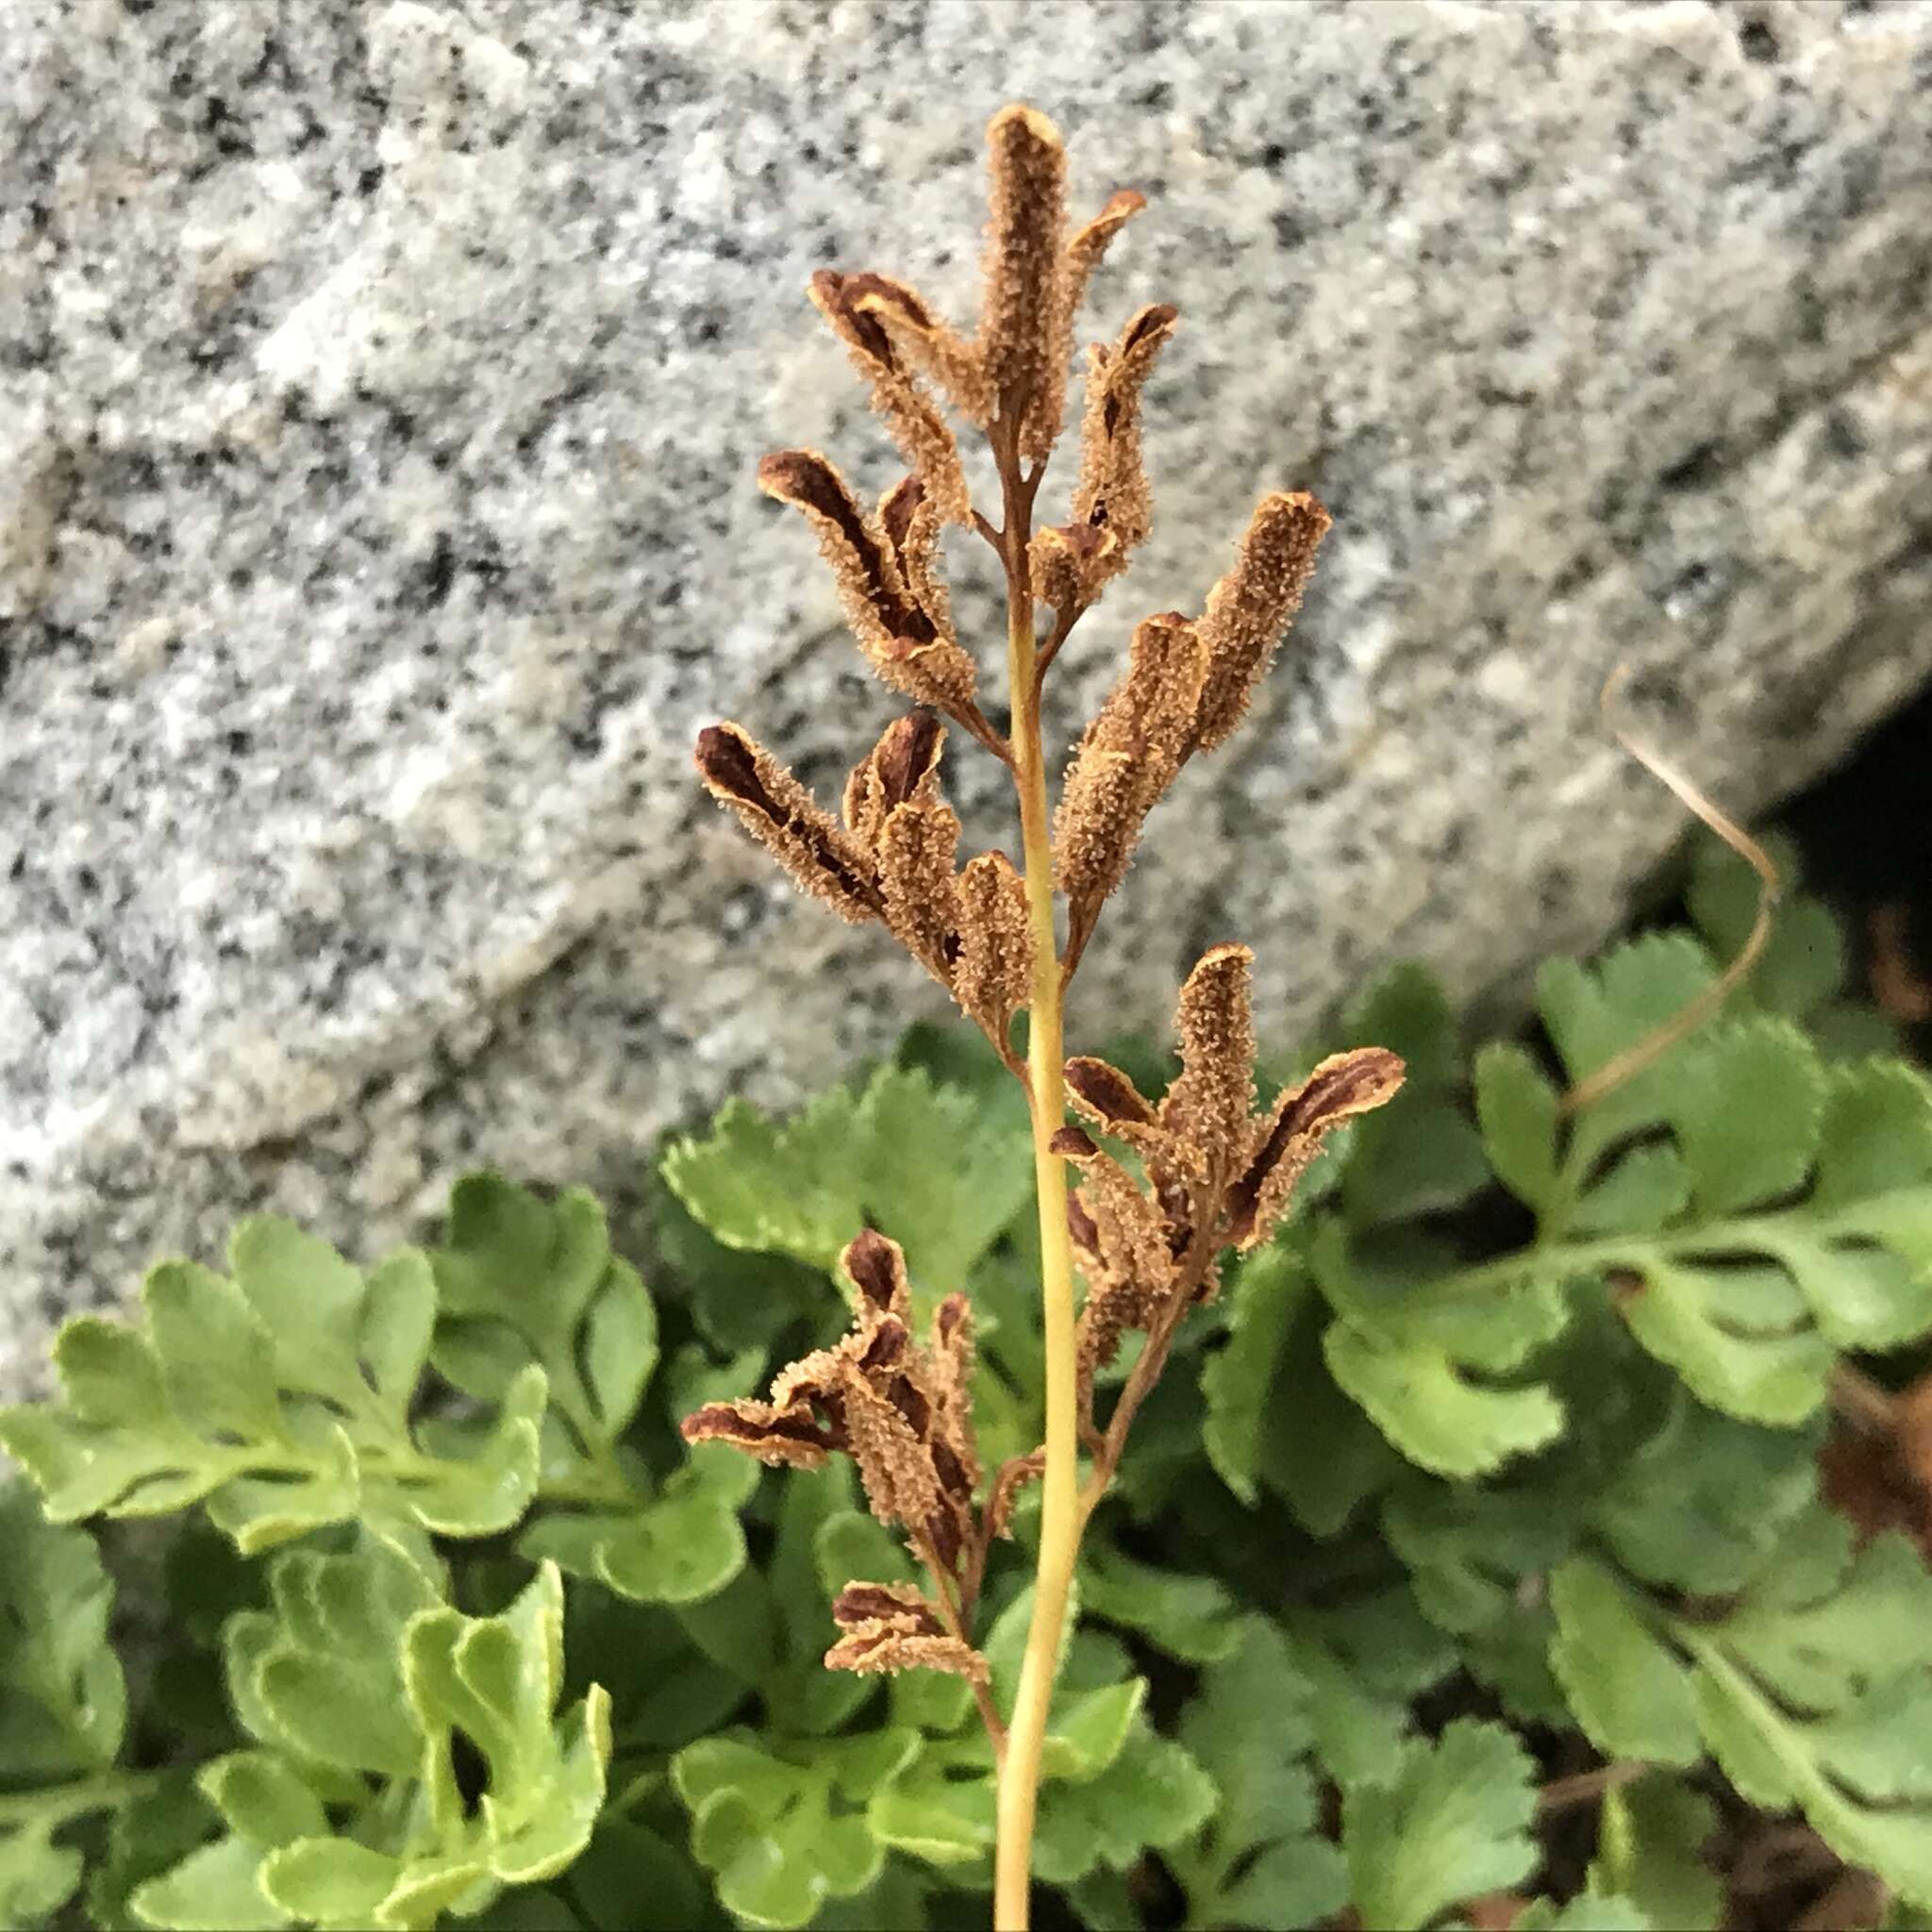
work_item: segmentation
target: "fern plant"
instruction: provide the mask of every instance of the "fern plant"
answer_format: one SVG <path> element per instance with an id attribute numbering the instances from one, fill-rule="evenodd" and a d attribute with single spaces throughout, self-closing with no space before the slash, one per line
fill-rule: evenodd
<path id="1" fill-rule="evenodd" d="M 1885 1889 L 1897 1925 L 1932 1912 L 1931 1583 L 1920 1549 L 1823 1497 L 1818 1455 L 1835 1415 L 1883 1435 L 1932 1321 L 1932 1089 L 1839 988 L 1843 956 L 1828 914 L 1801 896 L 1758 953 L 1750 874 L 1724 852 L 1697 860 L 1686 925 L 1544 969 L 1534 1030 L 1467 1058 L 1449 1004 L 1422 968 L 1393 971 L 1303 1053 L 1257 1054 L 1245 947 L 1212 947 L 1179 991 L 1176 1061 L 1141 1042 L 1068 1057 L 1064 997 L 1152 808 L 1188 758 L 1227 739 L 1301 597 L 1328 519 L 1305 494 L 1268 495 L 1200 617 L 1151 616 L 1049 807 L 1041 691 L 1059 650 L 1148 532 L 1140 397 L 1176 315 L 1149 307 L 1091 355 L 1070 521 L 1036 519 L 1080 294 L 1137 194 L 1069 233 L 1058 137 L 1022 108 L 996 116 L 986 309 L 969 340 L 889 277 L 823 272 L 811 295 L 862 373 L 911 473 L 870 510 L 813 451 L 768 458 L 760 481 L 813 525 L 872 669 L 913 706 L 855 766 L 835 816 L 738 724 L 700 735 L 701 779 L 802 886 L 854 923 L 881 924 L 957 998 L 972 1030 L 926 1030 L 783 1121 L 736 1103 L 655 1162 L 646 1224 L 618 1241 L 598 1201 L 478 1173 L 458 1183 L 441 1239 L 358 1265 L 278 1217 L 243 1222 L 222 1267 L 161 1260 L 128 1320 L 79 1317 L 57 1340 L 58 1399 L 0 1410 L 0 1443 L 27 1474 L 0 1493 L 0 1926 L 903 1926 L 1026 1925 L 1037 1901 L 1092 1928 L 1299 1925 L 1715 1926 L 1727 1907 L 1714 1838 L 1781 1812 Z M 937 567 L 946 525 L 987 540 L 1008 589 L 1007 704 L 986 708 Z M 1011 774 L 1022 854 L 958 859 L 961 825 L 939 790 L 944 718 Z M 941 397 L 989 441 L 1001 521 L 974 508 Z M 1586 1858 L 1557 1826 L 1581 1803 L 1597 1812 Z"/>
<path id="2" fill-rule="evenodd" d="M 1221 1256 L 1264 1243 L 1327 1131 L 1387 1102 L 1403 1078 L 1396 1056 L 1372 1047 L 1336 1053 L 1257 1117 L 1248 950 L 1222 944 L 1202 957 L 1179 994 L 1182 1070 L 1157 1103 L 1106 1059 L 1064 1057 L 1063 1002 L 1108 898 L 1124 880 L 1144 820 L 1188 760 L 1231 736 L 1301 599 L 1329 518 L 1306 493 L 1266 495 L 1200 619 L 1160 612 L 1137 626 L 1128 661 L 1074 755 L 1053 808 L 1041 724 L 1043 683 L 1063 644 L 1149 534 L 1152 500 L 1141 458 L 1141 393 L 1178 319 L 1169 305 L 1146 306 L 1091 355 L 1071 520 L 1037 526 L 1038 493 L 1063 426 L 1074 323 L 1091 275 L 1143 197 L 1123 191 L 1083 227 L 1068 230 L 1064 150 L 1045 116 L 1011 106 L 991 123 L 991 197 L 982 314 L 971 339 L 955 332 L 907 285 L 878 274 L 818 273 L 810 297 L 847 349 L 910 470 L 870 512 L 823 455 L 793 449 L 765 458 L 760 485 L 807 517 L 834 573 L 855 638 L 882 684 L 917 704 L 851 773 L 838 818 L 738 724 L 708 727 L 696 747 L 702 781 L 804 889 L 853 924 L 880 923 L 953 996 L 1024 1089 L 1031 1124 L 1043 1370 L 1043 1441 L 983 1472 L 972 1412 L 973 1301 L 956 1287 L 921 1344 L 909 1325 L 912 1275 L 902 1249 L 849 1218 L 835 1230 L 858 1316 L 850 1337 L 780 1371 L 767 1397 L 709 1405 L 684 1424 L 691 1441 L 726 1441 L 772 1464 L 811 1471 L 835 1453 L 853 1457 L 874 1516 L 902 1531 L 923 1574 L 920 1583 L 857 1580 L 834 1603 L 844 1636 L 824 1659 L 835 1670 L 951 1670 L 973 1687 L 998 1774 L 995 1924 L 1026 1927 L 1036 1807 L 1079 1544 L 1190 1310 L 1215 1295 Z M 986 1565 L 1024 1481 L 1042 1493 L 1035 1592 L 1020 1682 L 1008 1703 L 994 1698 L 978 1632 Z M 1006 731 L 980 707 L 978 664 L 956 634 L 939 548 L 950 524 L 981 534 L 999 560 L 1008 604 Z M 958 867 L 959 820 L 940 795 L 944 716 L 1008 769 L 1017 801 L 1022 861 L 990 851 Z M 999 524 L 975 507 L 941 399 L 985 438 L 999 482 Z M 1145 1339 L 1111 1403 L 1097 1403 L 1098 1378 L 1130 1335 Z M 1103 1140 L 1067 1124 L 1070 1099 Z"/>

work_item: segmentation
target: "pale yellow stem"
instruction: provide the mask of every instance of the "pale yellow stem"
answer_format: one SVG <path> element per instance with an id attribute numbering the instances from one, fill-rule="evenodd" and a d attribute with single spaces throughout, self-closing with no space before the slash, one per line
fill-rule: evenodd
<path id="1" fill-rule="evenodd" d="M 1028 1922 L 1030 1864 L 1041 1757 L 1081 1526 L 1077 1495 L 1077 1413 L 1073 1269 L 1064 1162 L 1049 1147 L 1065 1118 L 1060 966 L 1057 950 L 1051 842 L 1037 686 L 1037 651 L 1030 591 L 1022 574 L 1009 593 L 1009 668 L 1014 775 L 1020 801 L 1025 883 L 1034 952 L 1028 1067 L 1041 1238 L 1045 1361 L 1045 1419 L 1041 1531 L 1033 1613 L 999 1781 L 994 1912 L 995 1932 L 1025 1932 Z"/>

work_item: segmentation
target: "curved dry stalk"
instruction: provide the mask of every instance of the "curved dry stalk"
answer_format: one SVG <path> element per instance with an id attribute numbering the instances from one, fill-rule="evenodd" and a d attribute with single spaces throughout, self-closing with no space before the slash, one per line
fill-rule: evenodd
<path id="1" fill-rule="evenodd" d="M 1616 1759 L 1587 1771 L 1553 1780 L 1541 1786 L 1537 1798 L 1537 1813 L 1541 1819 L 1579 1806 L 1596 1803 L 1607 1793 L 1641 1779 L 1654 1768 L 1650 1761 L 1636 1759 Z"/>
<path id="2" fill-rule="evenodd" d="M 1603 1098 L 1650 1065 L 1718 1011 L 1756 967 L 1770 938 L 1783 882 L 1769 854 L 1688 777 L 1615 721 L 1612 703 L 1629 675 L 1628 664 L 1619 664 L 1606 683 L 1599 700 L 1614 736 L 1626 752 L 1677 796 L 1699 820 L 1751 865 L 1762 882 L 1756 915 L 1745 943 L 1716 981 L 1695 999 L 1566 1091 L 1558 1104 L 1563 1114 L 1576 1113 Z"/>

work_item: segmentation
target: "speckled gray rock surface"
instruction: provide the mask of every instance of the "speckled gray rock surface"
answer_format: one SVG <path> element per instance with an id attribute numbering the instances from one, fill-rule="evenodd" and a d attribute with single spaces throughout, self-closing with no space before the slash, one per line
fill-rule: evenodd
<path id="1" fill-rule="evenodd" d="M 1154 388 L 1157 540 L 1067 654 L 1062 730 L 1101 686 L 1133 614 L 1198 601 L 1260 488 L 1312 486 L 1338 515 L 1321 582 L 1265 707 L 1227 753 L 1191 770 L 1090 958 L 1079 1030 L 1157 1021 L 1195 948 L 1238 934 L 1258 946 L 1268 1026 L 1282 1035 L 1392 954 L 1425 954 L 1468 995 L 1607 928 L 1681 817 L 1605 740 L 1594 693 L 1620 658 L 1648 673 L 1668 742 L 1731 806 L 1757 810 L 1820 769 L 1931 669 L 1932 6 L 1535 4 L 887 6 L 503 0 L 452 6 L 3 0 L 0 238 L 0 1381 L 19 1381 L 57 1311 L 122 1296 L 153 1250 L 213 1251 L 236 1209 L 274 1203 L 363 1248 L 416 1226 L 466 1162 L 618 1186 L 655 1129 L 736 1088 L 774 1099 L 883 1039 L 931 992 L 888 944 L 791 899 L 688 781 L 692 729 L 720 711 L 744 719 L 827 786 L 890 714 L 841 637 L 809 541 L 751 486 L 762 449 L 809 440 L 879 483 L 884 445 L 801 289 L 817 263 L 896 269 L 965 316 L 974 296 L 984 118 L 1014 96 L 1043 106 L 1068 133 L 1082 208 L 1130 183 L 1152 199 L 1097 286 L 1088 334 L 1158 294 L 1181 303 L 1184 329 Z M 965 787 L 977 832 L 1006 836 L 984 772 Z M 967 618 L 989 615 L 981 563 L 961 546 Z"/>

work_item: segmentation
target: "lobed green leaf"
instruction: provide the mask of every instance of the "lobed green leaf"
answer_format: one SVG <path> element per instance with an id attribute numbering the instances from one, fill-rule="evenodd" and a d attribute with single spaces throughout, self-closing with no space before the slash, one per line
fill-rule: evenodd
<path id="1" fill-rule="evenodd" d="M 535 1494 L 546 1383 L 532 1367 L 507 1383 L 495 1423 L 460 1456 L 425 1454 L 413 1434 L 410 1412 L 428 1341 L 436 1291 L 426 1258 L 405 1249 L 363 1276 L 325 1245 L 276 1217 L 255 1217 L 238 1226 L 231 1243 L 231 1277 L 180 1260 L 158 1263 L 144 1282 L 140 1327 L 88 1315 L 68 1322 L 54 1353 L 66 1401 L 0 1409 L 0 1443 L 28 1469 L 52 1520 L 168 1514 L 200 1501 L 243 1554 L 254 1554 L 335 1523 L 383 1518 L 449 1535 L 491 1535 L 513 1523 Z"/>
<path id="2" fill-rule="evenodd" d="M 1189 1923 L 1194 1925 L 1271 1927 L 1317 1924 L 1337 1912 L 1348 1898 L 1343 1855 L 1321 1831 L 1316 1780 L 1309 1757 L 1316 1738 L 1310 1711 L 1317 1692 L 1286 1634 L 1268 1621 L 1250 1617 L 1242 1626 L 1238 1649 L 1204 1674 L 1200 1690 L 1183 1715 L 1178 1736 L 1221 1794 L 1216 1811 L 1193 1841 L 1169 1849 L 1165 1859 L 1187 1894 Z"/>
<path id="3" fill-rule="evenodd" d="M 1794 1522 L 1780 1546 L 1715 1618 L 1644 1588 L 1595 1559 L 1579 1558 L 1561 1574 L 1557 1608 L 1562 1642 L 1577 1659 L 1608 1657 L 1617 1690 L 1579 1700 L 1576 1716 L 1606 1752 L 1662 1744 L 1686 1762 L 1699 1739 L 1748 1801 L 1771 1810 L 1795 1806 L 1842 1857 L 1874 1870 L 1905 1897 L 1932 1904 L 1932 1774 L 1918 1744 L 1932 1711 L 1932 1575 L 1905 1541 L 1886 1535 L 1854 1554 L 1846 1523 L 1815 1506 Z"/>
<path id="4" fill-rule="evenodd" d="M 559 1573 L 546 1565 L 498 1616 L 468 1618 L 442 1601 L 441 1574 L 368 1537 L 345 1555 L 296 1550 L 278 1557 L 272 1574 L 274 1609 L 232 1618 L 227 1641 L 231 1697 L 258 1744 L 209 1762 L 197 1780 L 225 1832 L 133 1890 L 131 1907 L 142 1923 L 162 1927 L 297 1923 L 411 1932 L 453 1910 L 476 1910 L 505 1888 L 535 1885 L 565 1869 L 587 1844 L 603 1805 L 610 1754 L 609 1698 L 596 1686 L 561 1716 L 563 1595 Z M 481 1790 L 473 1807 L 458 1788 L 455 1740 L 459 1733 L 482 1767 Z"/>
<path id="5" fill-rule="evenodd" d="M 1464 1719 L 1451 1723 L 1432 1744 L 1415 1740 L 1407 1745 L 1391 1778 L 1344 1790 L 1341 1844 L 1349 1876 L 1351 1900 L 1366 1925 L 1414 1932 L 1460 1901 L 1517 1886 L 1532 1873 L 1541 1855 L 1529 1831 L 1537 1801 L 1531 1760 L 1510 1733 L 1501 1725 Z"/>
<path id="6" fill-rule="evenodd" d="M 1590 1870 L 1589 1890 L 1592 1896 L 1627 1898 L 1656 1927 L 1683 1927 L 1685 1932 L 1715 1932 L 1724 1914 L 1724 1887 L 1706 1853 L 1718 1826 L 1717 1809 L 1707 1796 L 1680 1778 L 1660 1771 L 1605 1793 L 1600 1813 L 1597 1856 Z"/>
<path id="7" fill-rule="evenodd" d="M 961 1091 L 938 1085 L 924 1069 L 885 1066 L 861 1088 L 833 1087 L 789 1122 L 777 1123 L 740 1101 L 727 1102 L 707 1134 L 675 1142 L 661 1158 L 662 1175 L 692 1216 L 726 1246 L 781 1253 L 830 1274 L 853 1236 L 871 1225 L 900 1241 L 922 1300 L 958 1286 L 1030 1200 L 1031 1172 L 1026 1125 L 1003 1088 Z"/>

